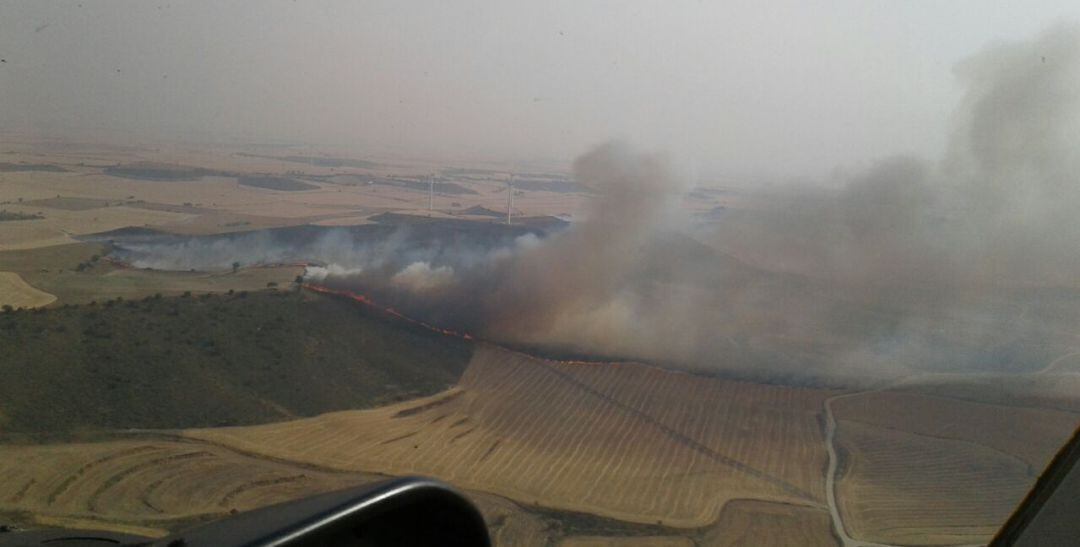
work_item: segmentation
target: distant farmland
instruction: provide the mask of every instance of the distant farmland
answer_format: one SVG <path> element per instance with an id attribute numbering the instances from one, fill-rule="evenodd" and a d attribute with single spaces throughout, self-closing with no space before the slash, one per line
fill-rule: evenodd
<path id="1" fill-rule="evenodd" d="M 189 167 L 173 165 L 164 165 L 148 163 L 138 163 L 136 164 L 109 166 L 102 170 L 104 174 L 115 177 L 146 181 L 167 182 L 195 181 L 205 176 L 211 176 L 219 173 L 212 170 L 198 167 Z"/>
<path id="2" fill-rule="evenodd" d="M 0 172 L 36 172 L 59 173 L 67 172 L 67 170 L 58 165 L 42 163 L 28 163 L 22 162 L 18 163 L 4 162 L 0 162 Z"/>
<path id="3" fill-rule="evenodd" d="M 316 185 L 304 182 L 293 178 L 269 176 L 242 176 L 237 179 L 239 184 L 273 190 L 282 191 L 297 191 L 314 190 L 320 188 Z"/>

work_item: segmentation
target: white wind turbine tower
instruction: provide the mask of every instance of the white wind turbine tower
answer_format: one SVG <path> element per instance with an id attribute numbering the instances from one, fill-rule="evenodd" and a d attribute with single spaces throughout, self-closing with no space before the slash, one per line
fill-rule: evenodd
<path id="1" fill-rule="evenodd" d="M 507 226 L 511 225 L 511 219 L 513 203 L 513 178 L 514 176 L 512 172 L 507 182 L 508 188 L 507 218 Z"/>
<path id="2" fill-rule="evenodd" d="M 429 217 L 433 210 L 433 205 L 434 183 L 434 175 L 429 176 Z"/>

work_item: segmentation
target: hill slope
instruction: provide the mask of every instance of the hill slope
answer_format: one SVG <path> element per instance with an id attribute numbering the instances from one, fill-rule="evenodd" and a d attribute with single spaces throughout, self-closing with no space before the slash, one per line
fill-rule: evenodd
<path id="1" fill-rule="evenodd" d="M 454 388 L 430 398 L 368 410 L 332 413 L 314 418 L 250 427 L 188 430 L 185 436 L 273 458 L 349 471 L 431 475 L 464 488 L 491 492 L 528 503 L 561 510 L 582 511 L 625 521 L 681 527 L 706 526 L 715 520 L 726 502 L 740 498 L 754 498 L 819 507 L 824 497 L 825 454 L 819 419 L 826 391 L 710 379 L 628 363 L 578 364 L 542 360 L 484 344 L 477 349 L 470 365 Z"/>
<path id="2" fill-rule="evenodd" d="M 169 428 L 260 423 L 345 409 L 362 408 L 438 392 L 457 381 L 472 352 L 467 342 L 371 318 L 353 303 L 310 294 L 271 291 L 247 294 L 159 297 L 0 314 L 0 430 L 9 433 L 58 433 L 101 428 Z"/>

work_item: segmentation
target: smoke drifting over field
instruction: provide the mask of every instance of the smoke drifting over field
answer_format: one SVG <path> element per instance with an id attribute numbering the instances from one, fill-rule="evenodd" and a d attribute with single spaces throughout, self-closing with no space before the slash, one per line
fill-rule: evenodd
<path id="1" fill-rule="evenodd" d="M 599 194 L 588 221 L 540 243 L 486 262 L 480 270 L 458 271 L 417 291 L 423 299 L 394 295 L 408 309 L 500 339 L 687 364 L 692 367 L 761 367 L 798 373 L 811 362 L 837 373 L 862 372 L 882 364 L 917 367 L 1026 369 L 1042 363 L 1045 336 L 1039 323 L 1015 321 L 1026 305 L 1013 295 L 1024 287 L 1075 287 L 1080 270 L 1075 242 L 1080 234 L 1078 172 L 1080 65 L 1080 30 L 1066 25 L 1049 30 L 1029 43 L 996 45 L 958 65 L 955 72 L 966 88 L 946 156 L 936 163 L 906 156 L 883 160 L 833 193 L 796 192 L 782 209 L 736 227 L 724 223 L 709 245 L 724 248 L 736 237 L 774 270 L 809 277 L 810 281 L 747 272 L 729 257 L 678 240 L 682 228 L 672 215 L 670 198 L 686 188 L 661 157 L 639 154 L 613 143 L 583 155 L 575 164 L 575 178 Z M 869 306 L 885 318 L 859 318 Z M 801 346 L 816 345 L 808 355 Z"/>
<path id="2" fill-rule="evenodd" d="M 606 144 L 584 155 L 574 163 L 575 179 L 598 195 L 588 221 L 542 239 L 529 235 L 519 237 L 513 245 L 486 250 L 475 259 L 451 264 L 415 261 L 388 276 L 364 273 L 340 278 L 327 277 L 327 283 L 348 285 L 356 281 L 363 289 L 387 296 L 397 306 L 440 323 L 502 339 L 541 342 L 596 350 L 604 338 L 624 339 L 639 321 L 643 330 L 654 327 L 648 316 L 637 317 L 635 300 L 640 279 L 649 261 L 646 247 L 657 233 L 667 232 L 671 199 L 679 195 L 681 188 L 664 157 L 638 154 L 621 144 Z M 591 341 L 580 345 L 569 333 L 583 334 Z"/>
<path id="3" fill-rule="evenodd" d="M 1060 327 L 1076 320 L 1066 297 L 1048 297 L 1046 291 L 1076 288 L 1080 273 L 1078 208 L 1080 204 L 1080 28 L 1060 25 L 1025 43 L 996 45 L 957 65 L 956 74 L 966 89 L 944 157 L 936 161 L 901 156 L 882 160 L 835 191 L 792 189 L 773 211 L 734 212 L 713 232 L 693 231 L 672 205 L 688 186 L 663 155 L 640 153 L 618 143 L 599 146 L 574 162 L 574 179 L 597 195 L 587 220 L 555 233 L 508 232 L 480 237 L 420 237 L 404 228 L 362 244 L 344 230 L 292 242 L 233 239 L 204 248 L 174 247 L 172 252 L 128 246 L 134 264 L 160 267 L 216 264 L 320 259 L 326 265 L 308 267 L 307 280 L 368 294 L 424 321 L 500 341 L 574 352 L 642 359 L 698 370 L 734 370 L 769 376 L 882 376 L 914 369 L 1033 370 L 1043 365 L 1060 343 Z"/>
<path id="4" fill-rule="evenodd" d="M 1073 285 L 1079 269 L 1073 243 L 1080 232 L 1075 210 L 1080 203 L 1080 147 L 1080 50 L 1080 29 L 1065 25 L 1046 32 L 1030 43 L 996 45 L 957 65 L 956 74 L 967 89 L 955 119 L 949 151 L 937 165 L 919 159 L 902 157 L 885 160 L 850 182 L 838 195 L 790 206 L 798 211 L 780 222 L 758 227 L 763 241 L 775 240 L 775 234 L 799 236 L 804 249 L 797 251 L 812 271 L 850 281 L 887 284 L 908 282 L 1003 286 L 1028 285 Z"/>

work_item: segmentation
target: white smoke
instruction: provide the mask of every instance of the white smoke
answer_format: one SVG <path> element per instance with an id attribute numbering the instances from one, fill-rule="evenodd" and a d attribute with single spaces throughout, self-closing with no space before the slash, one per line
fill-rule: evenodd
<path id="1" fill-rule="evenodd" d="M 303 276 L 306 281 L 322 282 L 329 277 L 345 277 L 358 275 L 363 272 L 363 268 L 357 267 L 347 267 L 337 264 L 330 264 L 324 267 L 322 266 L 306 266 Z"/>
<path id="2" fill-rule="evenodd" d="M 454 270 L 448 266 L 441 266 L 433 268 L 429 262 L 414 262 L 391 277 L 391 286 L 415 292 L 423 292 L 449 285 L 454 281 Z"/>

